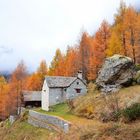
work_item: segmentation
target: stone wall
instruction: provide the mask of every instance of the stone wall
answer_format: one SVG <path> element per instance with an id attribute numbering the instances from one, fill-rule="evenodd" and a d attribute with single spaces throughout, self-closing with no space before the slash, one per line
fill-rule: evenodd
<path id="1" fill-rule="evenodd" d="M 49 93 L 49 106 L 55 105 L 60 103 L 64 102 L 63 97 L 63 88 L 50 88 Z"/>
<path id="2" fill-rule="evenodd" d="M 17 117 L 17 115 L 10 115 L 9 117 L 9 121 L 11 125 L 16 121 Z"/>
<path id="3" fill-rule="evenodd" d="M 25 113 L 26 109 L 23 107 L 18 107 L 17 111 L 18 115 L 20 115 L 24 113 Z"/>
<path id="4" fill-rule="evenodd" d="M 85 95 L 87 92 L 87 88 L 85 84 L 79 79 L 76 80 L 68 87 L 66 93 L 67 91 L 66 98 L 66 99 L 70 99 L 75 98 L 78 96 Z M 81 89 L 81 92 L 79 93 L 77 93 L 75 89 Z"/>
<path id="5" fill-rule="evenodd" d="M 45 114 L 30 110 L 29 112 L 28 123 L 35 126 L 50 129 L 48 130 L 52 130 L 61 131 L 68 132 L 71 124 L 69 124 L 71 123 L 59 117 Z"/>
<path id="6" fill-rule="evenodd" d="M 83 95 L 87 93 L 87 89 L 85 84 L 79 79 L 75 80 L 69 87 L 63 88 L 49 88 L 49 106 L 55 105 L 66 101 L 66 100 L 76 98 L 78 96 L 79 96 Z M 81 92 L 79 93 L 77 93 L 75 89 L 81 89 Z"/>

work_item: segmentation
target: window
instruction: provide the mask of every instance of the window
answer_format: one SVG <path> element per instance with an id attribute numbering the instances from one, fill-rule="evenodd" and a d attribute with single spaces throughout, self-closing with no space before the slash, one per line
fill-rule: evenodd
<path id="1" fill-rule="evenodd" d="M 45 92 L 46 92 L 46 90 L 42 90 Z"/>
<path id="2" fill-rule="evenodd" d="M 65 87 L 64 89 L 65 93 L 67 90 Z"/>
<path id="3" fill-rule="evenodd" d="M 77 82 L 77 85 L 79 85 L 79 82 Z"/>
<path id="4" fill-rule="evenodd" d="M 81 93 L 81 89 L 75 89 L 76 91 L 76 93 Z"/>

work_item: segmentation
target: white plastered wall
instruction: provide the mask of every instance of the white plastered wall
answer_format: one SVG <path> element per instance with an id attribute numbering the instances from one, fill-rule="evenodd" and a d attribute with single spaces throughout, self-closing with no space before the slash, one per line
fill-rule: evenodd
<path id="1" fill-rule="evenodd" d="M 42 105 L 42 109 L 46 111 L 50 110 L 49 109 L 49 87 L 47 85 L 46 80 L 44 80 L 43 88 L 42 89 L 42 94 L 41 99 L 42 103 L 41 101 Z"/>

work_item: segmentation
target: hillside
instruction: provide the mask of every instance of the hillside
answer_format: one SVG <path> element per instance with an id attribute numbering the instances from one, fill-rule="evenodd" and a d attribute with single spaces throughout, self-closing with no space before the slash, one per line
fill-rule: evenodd
<path id="1" fill-rule="evenodd" d="M 121 111 L 127 108 L 135 103 L 140 103 L 140 86 L 138 85 L 133 86 L 129 87 L 123 88 L 118 92 L 113 94 L 108 94 L 110 95 L 106 96 L 102 94 L 91 84 L 88 85 L 90 86 L 88 94 L 86 96 L 82 97 L 76 99 L 73 104 L 74 108 L 73 111 L 76 115 L 84 117 L 91 119 L 94 118 L 104 121 L 114 120 L 118 118 L 113 118 L 114 113 L 119 111 L 119 110 Z"/>
<path id="2" fill-rule="evenodd" d="M 0 139 L 5 140 L 39 140 L 37 139 L 44 140 L 50 140 L 48 139 L 55 140 L 72 140 L 70 139 L 79 140 L 135 140 L 140 138 L 140 120 L 137 119 L 137 120 L 129 122 L 125 122 L 121 119 L 117 121 L 109 121 L 103 122 L 98 119 L 94 117 L 90 119 L 86 116 L 79 114 L 78 114 L 78 110 L 82 105 L 86 107 L 88 107 L 84 105 L 86 101 L 89 106 L 92 100 L 92 106 L 97 105 L 96 102 L 93 102 L 93 99 L 100 100 L 99 104 L 97 107 L 104 105 L 104 100 L 102 100 L 101 96 L 97 90 L 95 90 L 94 85 L 90 85 L 89 92 L 86 96 L 80 98 L 75 101 L 76 104 L 80 102 L 80 104 L 70 113 L 67 105 L 63 104 L 55 106 L 53 111 L 48 113 L 63 117 L 68 120 L 72 122 L 72 127 L 69 133 L 67 134 L 60 133 L 50 131 L 45 129 L 39 128 L 34 127 L 28 124 L 27 123 L 26 116 L 23 116 L 18 120 L 11 126 L 9 125 L 8 121 L 4 121 L 3 128 L 1 124 L 0 131 Z M 136 100 L 136 97 L 139 97 L 140 87 L 139 85 L 138 85 L 130 87 L 121 89 L 119 93 L 116 95 L 119 101 L 119 103 L 120 107 L 125 106 L 131 99 L 131 101 Z M 92 111 L 91 107 L 87 110 Z M 38 111 L 42 111 L 39 108 Z M 77 110 L 77 113 L 74 112 Z M 83 100 L 84 97 L 85 102 Z M 103 111 L 105 108 L 104 106 Z M 77 116 L 76 115 L 79 115 L 79 117 Z"/>
<path id="3" fill-rule="evenodd" d="M 55 136 L 54 132 L 50 132 L 49 130 L 41 128 L 39 128 L 32 126 L 27 123 L 27 120 L 21 119 L 20 117 L 19 121 L 18 119 L 11 127 L 7 119 L 4 123 L 5 124 L 1 124 L 0 131 L 0 139 L 3 140 L 40 140 L 38 139 L 43 140 L 49 139 L 53 136 L 54 138 Z"/>

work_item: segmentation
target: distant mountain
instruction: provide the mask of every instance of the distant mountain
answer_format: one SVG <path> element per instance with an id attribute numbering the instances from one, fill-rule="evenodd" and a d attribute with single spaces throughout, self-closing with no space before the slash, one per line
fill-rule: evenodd
<path id="1" fill-rule="evenodd" d="M 7 80 L 10 78 L 11 74 L 11 72 L 7 71 L 0 71 L 0 75 L 4 76 Z"/>
<path id="2" fill-rule="evenodd" d="M 135 6 L 136 10 L 140 13 L 140 6 L 138 5 L 139 6 Z"/>

